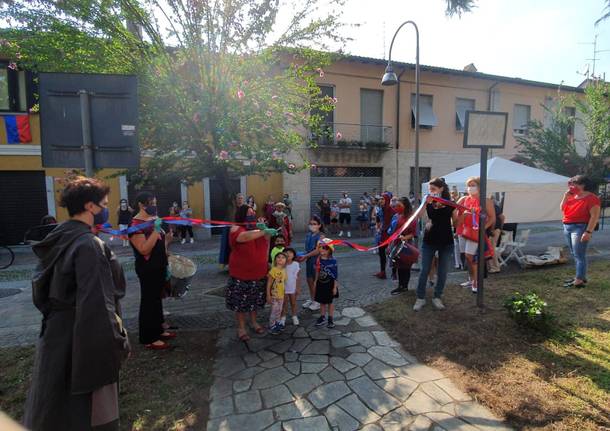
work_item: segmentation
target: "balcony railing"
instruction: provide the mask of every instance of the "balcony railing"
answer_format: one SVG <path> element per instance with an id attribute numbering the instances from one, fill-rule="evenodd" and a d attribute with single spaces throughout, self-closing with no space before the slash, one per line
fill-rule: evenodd
<path id="1" fill-rule="evenodd" d="M 322 125 L 317 133 L 311 132 L 310 137 L 313 145 L 319 147 L 327 147 L 345 149 L 355 149 L 384 151 L 391 148 L 393 141 L 392 127 L 388 126 L 365 124 L 341 123 L 328 123 Z"/>

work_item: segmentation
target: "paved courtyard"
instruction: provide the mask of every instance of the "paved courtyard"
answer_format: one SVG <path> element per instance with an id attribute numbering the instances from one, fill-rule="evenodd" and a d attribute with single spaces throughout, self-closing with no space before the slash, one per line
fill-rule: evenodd
<path id="1" fill-rule="evenodd" d="M 252 339 L 246 345 L 237 339 L 232 328 L 223 331 L 218 343 L 219 350 L 214 369 L 215 380 L 211 390 L 210 418 L 208 422 L 208 431 L 229 430 L 287 430 L 317 431 L 334 430 L 345 431 L 358 430 L 463 430 L 509 430 L 496 417 L 457 388 L 439 372 L 422 364 L 399 347 L 368 313 L 358 307 L 346 307 L 336 317 L 336 329 L 319 328 L 314 325 L 316 314 L 304 319 L 299 327 L 289 325 L 284 333 L 277 336 L 267 335 Z"/>

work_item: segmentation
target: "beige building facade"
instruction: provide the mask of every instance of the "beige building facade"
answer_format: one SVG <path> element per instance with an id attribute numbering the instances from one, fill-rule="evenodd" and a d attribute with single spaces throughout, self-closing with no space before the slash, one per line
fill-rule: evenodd
<path id="1" fill-rule="evenodd" d="M 323 93 L 336 98 L 335 110 L 326 117 L 328 133 L 323 137 L 311 136 L 318 143 L 316 148 L 307 150 L 308 158 L 314 166 L 295 175 L 284 174 L 283 188 L 293 198 L 295 225 L 304 227 L 308 217 L 317 211 L 315 204 L 323 192 L 332 200 L 338 200 L 343 190 L 348 190 L 353 201 L 352 215 L 356 217 L 358 200 L 362 193 L 387 190 L 404 197 L 415 189 L 412 178 L 414 171 L 415 145 L 414 112 L 415 76 L 414 65 L 394 63 L 394 70 L 400 77 L 400 85 L 385 87 L 380 84 L 386 64 L 384 60 L 359 57 L 345 57 L 324 70 L 318 81 Z M 420 84 L 420 147 L 419 154 L 420 180 L 425 183 L 432 177 L 445 175 L 478 162 L 480 157 L 479 150 L 463 149 L 465 110 L 508 112 L 508 123 L 505 149 L 490 151 L 490 157 L 500 156 L 510 160 L 518 154 L 517 137 L 527 133 L 527 123 L 531 120 L 548 121 L 544 106 L 550 107 L 561 96 L 574 95 L 579 98 L 583 89 L 485 74 L 470 70 L 455 70 L 421 65 Z M 574 135 L 577 142 L 583 133 L 577 125 Z"/>

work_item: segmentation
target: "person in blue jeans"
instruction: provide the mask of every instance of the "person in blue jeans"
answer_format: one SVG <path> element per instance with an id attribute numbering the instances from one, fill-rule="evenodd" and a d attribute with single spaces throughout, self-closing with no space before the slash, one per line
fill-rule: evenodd
<path id="1" fill-rule="evenodd" d="M 453 238 L 452 223 L 457 223 L 457 212 L 454 208 L 432 200 L 432 196 L 437 196 L 451 201 L 449 189 L 443 178 L 433 178 L 429 183 L 429 195 L 427 199 L 426 210 L 428 218 L 425 228 L 422 246 L 420 251 L 421 261 L 421 269 L 417 289 L 417 298 L 413 307 L 414 311 L 419 311 L 426 305 L 426 284 L 435 254 L 438 253 L 437 281 L 435 286 L 432 302 L 436 309 L 441 310 L 445 308 L 441 298 L 445 285 L 450 264 L 453 258 L 454 246 Z"/>
<path id="2" fill-rule="evenodd" d="M 306 262 L 306 277 L 310 295 L 310 299 L 305 302 L 302 306 L 305 309 L 315 311 L 320 309 L 320 305 L 315 299 L 315 289 L 316 291 L 315 280 L 316 276 L 315 263 L 319 254 L 318 242 L 324 238 L 324 227 L 321 220 L 318 216 L 314 215 L 310 219 L 308 225 L 308 232 L 305 239 L 305 254 L 298 258 L 299 262 Z"/>
<path id="3" fill-rule="evenodd" d="M 591 239 L 594 230 L 599 220 L 601 208 L 601 200 L 594 194 L 595 186 L 589 178 L 583 175 L 577 175 L 569 180 L 568 189 L 565 193 L 560 205 L 563 215 L 564 234 L 569 248 L 574 258 L 576 266 L 576 273 L 574 278 L 565 281 L 564 288 L 584 288 L 587 283 L 586 272 L 587 268 L 586 253 L 587 246 Z"/>

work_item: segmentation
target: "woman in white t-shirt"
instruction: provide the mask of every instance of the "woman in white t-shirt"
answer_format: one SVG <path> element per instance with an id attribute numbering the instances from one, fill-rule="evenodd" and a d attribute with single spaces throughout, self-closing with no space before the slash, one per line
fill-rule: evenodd
<path id="1" fill-rule="evenodd" d="M 339 202 L 339 218 L 340 230 L 339 237 L 343 236 L 343 232 L 345 229 L 347 233 L 347 237 L 351 237 L 351 209 L 352 201 L 347 192 L 344 192 L 342 197 Z"/>
<path id="2" fill-rule="evenodd" d="M 285 324 L 287 313 L 288 303 L 290 303 L 293 325 L 299 325 L 299 320 L 297 314 L 297 298 L 300 293 L 300 264 L 295 260 L 296 252 L 293 248 L 286 248 L 282 251 L 287 257 L 287 261 L 285 269 L 287 278 L 285 285 L 285 295 L 282 313 L 281 316 L 280 323 L 285 326 Z"/>

